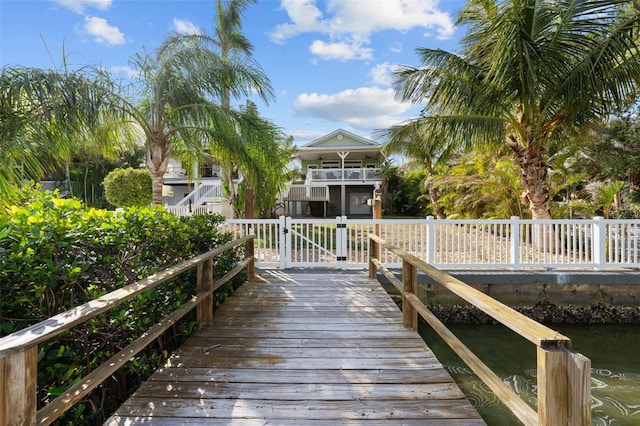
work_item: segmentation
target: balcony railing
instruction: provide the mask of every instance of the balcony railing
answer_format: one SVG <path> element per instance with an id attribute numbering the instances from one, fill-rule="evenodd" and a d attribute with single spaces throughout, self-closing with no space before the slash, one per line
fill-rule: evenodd
<path id="1" fill-rule="evenodd" d="M 298 185 L 292 185 L 282 194 L 281 199 L 285 201 L 329 201 L 329 194 L 328 187 L 325 185 L 320 186 Z"/>
<path id="2" fill-rule="evenodd" d="M 353 181 L 351 182 L 359 181 L 363 182 L 368 181 L 380 181 L 380 169 L 376 168 L 346 168 L 344 169 L 338 168 L 336 169 L 310 169 L 308 178 L 306 183 L 319 182 Z"/>

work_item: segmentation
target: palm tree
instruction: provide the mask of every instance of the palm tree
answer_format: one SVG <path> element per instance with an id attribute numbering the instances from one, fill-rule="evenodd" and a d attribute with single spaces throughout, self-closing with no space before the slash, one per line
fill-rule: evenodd
<path id="1" fill-rule="evenodd" d="M 258 1 L 256 0 L 216 0 L 215 5 L 216 12 L 215 35 L 210 36 L 201 31 L 194 34 L 176 34 L 168 38 L 162 46 L 161 51 L 188 44 L 198 46 L 204 50 L 216 51 L 223 62 L 236 62 L 245 64 L 255 73 L 245 75 L 246 79 L 245 83 L 248 87 L 253 86 L 265 102 L 271 94 L 268 82 L 264 77 L 261 69 L 251 59 L 253 46 L 250 42 L 240 31 L 242 14 L 249 5 Z M 222 178 L 226 183 L 229 193 L 230 202 L 234 207 L 234 212 L 238 213 L 236 199 L 237 195 L 233 180 L 233 175 L 239 159 L 228 155 L 223 151 L 216 151 L 211 154 L 220 164 Z M 234 87 L 223 87 L 219 94 L 222 108 L 231 109 L 231 98 L 239 95 Z M 244 142 L 231 132 L 227 137 L 226 145 Z M 240 164 L 240 168 L 246 168 L 247 164 Z"/>
<path id="2" fill-rule="evenodd" d="M 441 202 L 445 207 L 450 217 L 462 218 L 505 219 L 514 216 L 523 216 L 523 210 L 520 198 L 521 188 L 518 184 L 518 168 L 510 161 L 508 157 L 492 150 L 473 150 L 465 153 L 457 160 L 457 164 L 450 167 L 445 174 L 438 176 L 433 185 L 442 192 Z"/>
<path id="3" fill-rule="evenodd" d="M 382 133 L 389 139 L 384 148 L 386 154 L 399 153 L 411 159 L 405 166 L 410 167 L 423 167 L 427 173 L 423 183 L 431 204 L 433 211 L 438 219 L 445 219 L 446 215 L 443 208 L 438 203 L 439 194 L 434 183 L 436 175 L 447 169 L 449 161 L 459 154 L 458 146 L 452 143 L 449 139 L 429 138 L 426 132 L 422 127 L 423 121 L 416 120 L 394 127 Z"/>
<path id="4" fill-rule="evenodd" d="M 66 70 L 58 71 L 15 66 L 2 68 L 0 75 L 0 203 L 5 205 L 12 200 L 16 189 L 26 180 L 40 180 L 48 173 L 55 171 L 69 162 L 79 144 L 91 144 L 104 153 L 114 144 L 113 139 L 93 136 L 118 133 L 118 125 L 124 116 L 123 101 L 118 95 L 118 86 L 99 68 L 87 66 L 73 71 Z"/>
<path id="5" fill-rule="evenodd" d="M 143 88 L 143 101 L 131 112 L 145 134 L 147 155 L 146 162 L 153 179 L 153 193 L 154 205 L 162 202 L 162 183 L 172 151 L 202 152 L 205 145 L 244 164 L 253 164 L 240 140 L 258 139 L 263 122 L 254 116 L 220 106 L 221 93 L 228 92 L 235 96 L 257 94 L 265 99 L 271 95 L 271 88 L 268 78 L 256 64 L 234 58 L 224 59 L 215 51 L 198 43 L 176 43 L 176 36 L 170 36 L 163 44 L 156 60 L 148 54 L 137 55 L 133 63 L 141 72 Z"/>
<path id="6" fill-rule="evenodd" d="M 254 209 L 259 215 L 264 215 L 274 206 L 278 196 L 290 180 L 290 173 L 289 166 L 295 152 L 292 138 L 284 135 L 281 130 L 267 121 L 262 120 L 263 128 L 258 132 L 259 136 L 245 142 L 245 146 L 251 159 L 257 167 L 243 167 L 244 178 L 242 182 L 244 195 L 248 187 L 254 191 Z M 257 107 L 253 102 L 248 101 L 245 110 L 247 114 L 252 115 L 259 119 Z M 236 212 L 240 213 L 240 205 L 236 205 Z M 253 216 L 254 212 L 246 212 Z"/>
<path id="7" fill-rule="evenodd" d="M 558 0 L 470 0 L 459 16 L 457 23 L 468 30 L 462 41 L 460 54 L 423 48 L 417 50 L 421 63 L 420 68 L 406 67 L 397 72 L 397 90 L 404 100 L 419 103 L 425 102 L 425 116 L 415 119 L 423 125 L 426 140 L 444 138 L 462 146 L 489 144 L 506 144 L 511 149 L 514 162 L 519 166 L 527 204 L 534 219 L 551 218 L 551 195 L 548 171 L 548 157 L 552 141 L 564 141 L 606 118 L 611 111 L 622 109 L 637 98 L 640 81 L 640 11 L 632 8 L 630 1 Z"/>

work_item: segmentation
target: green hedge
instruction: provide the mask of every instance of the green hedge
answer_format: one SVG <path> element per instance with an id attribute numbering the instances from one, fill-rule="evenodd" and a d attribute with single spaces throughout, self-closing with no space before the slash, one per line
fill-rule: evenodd
<path id="1" fill-rule="evenodd" d="M 145 207 L 151 205 L 152 201 L 152 178 L 148 169 L 138 169 L 128 168 L 126 169 L 118 168 L 111 171 L 105 178 L 103 183 L 105 191 L 105 196 L 108 202 L 116 207 Z"/>
<path id="2" fill-rule="evenodd" d="M 57 199 L 52 194 L 29 191 L 23 197 L 24 203 L 0 214 L 0 335 L 6 335 L 93 299 L 232 240 L 232 235 L 218 233 L 215 226 L 225 219 L 221 216 L 208 215 L 179 218 L 159 208 L 130 208 L 121 213 L 86 208 L 82 203 L 74 199 Z M 195 294 L 195 269 L 77 327 L 39 347 L 38 382 L 39 405 L 45 404 L 128 344 L 164 316 Z M 59 420 L 58 424 L 101 424 L 120 404 L 197 326 L 194 313 L 173 327 Z M 242 257 L 241 248 L 214 259 L 214 275 L 221 276 L 234 267 Z M 241 277 L 219 291 L 217 304 L 245 278 Z"/>

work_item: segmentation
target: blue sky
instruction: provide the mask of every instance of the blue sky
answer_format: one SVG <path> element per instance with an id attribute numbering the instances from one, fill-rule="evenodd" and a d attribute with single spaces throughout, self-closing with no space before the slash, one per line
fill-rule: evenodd
<path id="1" fill-rule="evenodd" d="M 420 109 L 397 101 L 390 86 L 392 70 L 399 65 L 417 65 L 416 47 L 429 47 L 455 51 L 462 31 L 453 27 L 453 22 L 465 2 L 461 0 L 260 0 L 245 12 L 242 31 L 254 45 L 254 57 L 270 78 L 276 97 L 269 105 L 258 102 L 260 113 L 293 137 L 296 145 L 302 145 L 339 128 L 367 137 L 373 137 L 375 130 L 391 126 L 416 115 Z M 0 64 L 60 69 L 63 59 L 63 45 L 67 64 L 72 67 L 89 64 L 100 65 L 123 78 L 130 76 L 129 60 L 136 52 L 154 51 L 168 34 L 178 31 L 189 32 L 199 28 L 210 34 L 214 31 L 215 8 L 213 0 L 0 0 Z M 244 98 L 235 102 L 244 105 Z"/>

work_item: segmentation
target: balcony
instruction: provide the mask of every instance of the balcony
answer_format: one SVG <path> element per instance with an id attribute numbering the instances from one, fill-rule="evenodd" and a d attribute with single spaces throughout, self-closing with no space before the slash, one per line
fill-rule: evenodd
<path id="1" fill-rule="evenodd" d="M 347 168 L 343 169 L 337 168 L 332 168 L 330 169 L 309 169 L 306 184 L 318 183 L 322 182 L 327 184 L 336 183 L 376 183 L 380 182 L 380 168 Z"/>
<path id="2" fill-rule="evenodd" d="M 325 185 L 320 186 L 298 185 L 294 184 L 284 191 L 281 197 L 282 201 L 329 201 L 329 194 L 328 187 Z"/>

